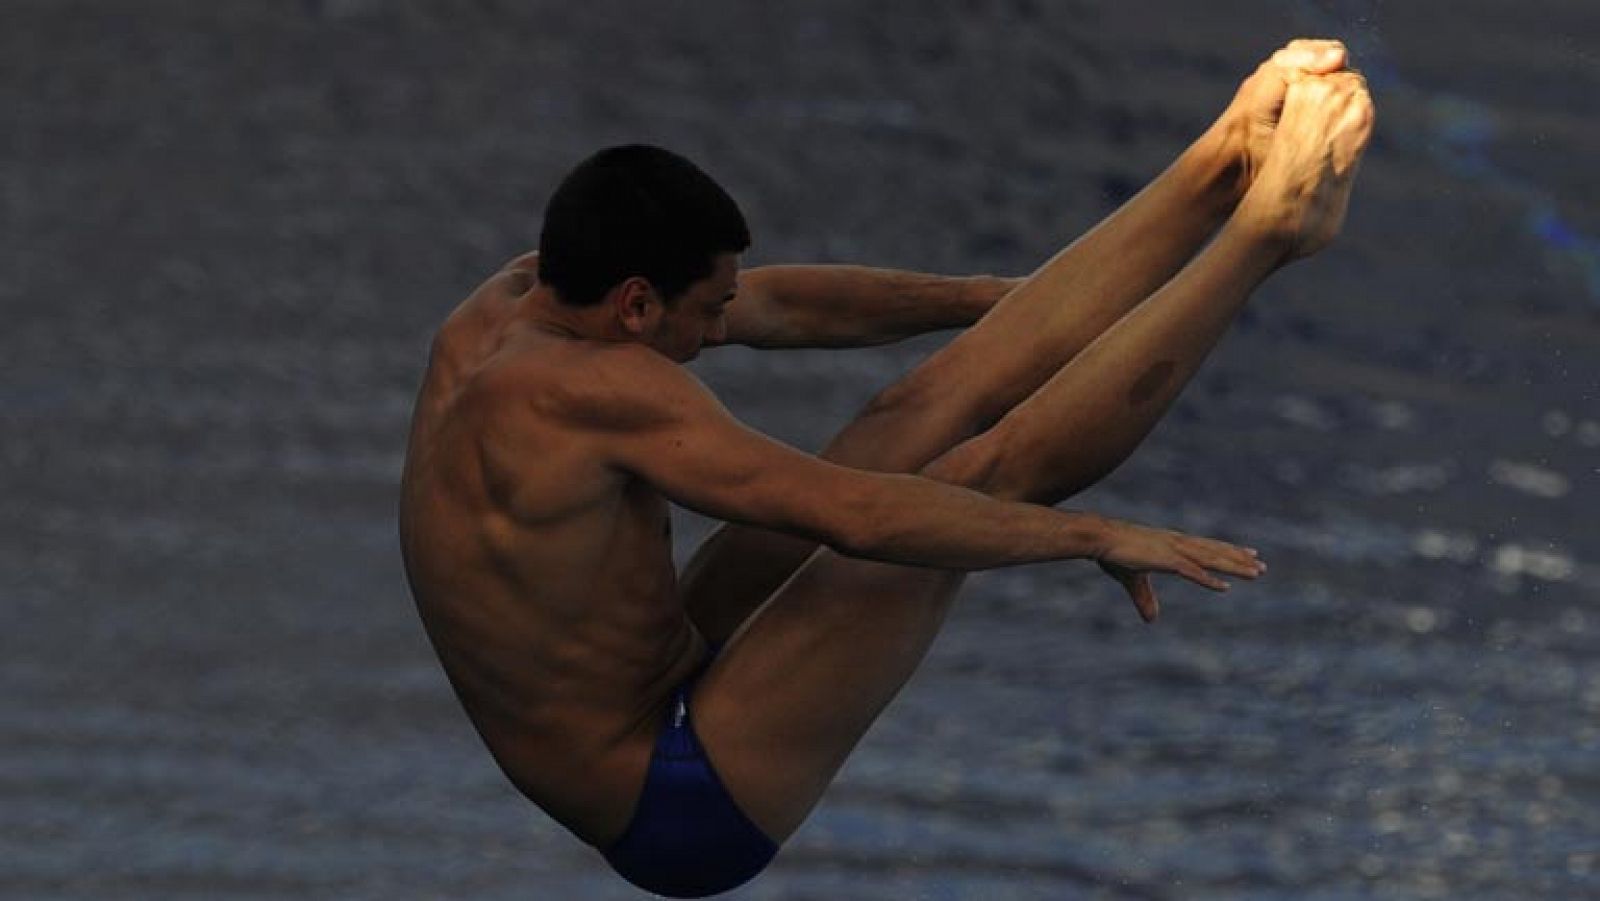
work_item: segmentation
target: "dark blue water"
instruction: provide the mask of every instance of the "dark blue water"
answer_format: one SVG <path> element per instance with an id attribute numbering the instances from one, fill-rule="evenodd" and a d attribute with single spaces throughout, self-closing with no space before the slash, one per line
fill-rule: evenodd
<path id="1" fill-rule="evenodd" d="M 943 3 L 871 10 L 837 1 L 793 6 L 338 2 L 210 7 L 9 1 L 0 33 L 0 196 L 6 239 L 0 243 L 0 606 L 10 624 L 0 667 L 0 896 L 20 898 L 632 898 L 590 852 L 514 795 L 470 732 L 415 621 L 399 568 L 392 513 L 405 427 L 431 328 L 479 278 L 533 242 L 544 194 L 570 164 L 604 142 L 651 139 L 693 155 L 741 197 L 758 236 L 748 262 L 847 261 L 951 272 L 1025 272 L 1155 173 L 1210 119 L 1254 62 L 1297 31 L 1346 34 L 1371 62 L 1382 120 L 1344 240 L 1269 284 L 1171 415 L 1127 466 L 1072 505 L 1252 543 L 1273 563 L 1270 578 L 1220 598 L 1169 582 L 1162 624 L 1147 628 L 1090 567 L 1059 565 L 978 576 L 924 667 L 750 898 L 1570 898 L 1600 895 L 1600 537 L 1600 330 L 1593 283 L 1600 109 L 1599 19 L 1581 2 L 1290 4 L 1144 5 Z M 866 352 L 711 353 L 696 370 L 750 423 L 815 448 L 871 394 L 942 339 Z M 681 551 L 706 527 L 686 518 Z"/>

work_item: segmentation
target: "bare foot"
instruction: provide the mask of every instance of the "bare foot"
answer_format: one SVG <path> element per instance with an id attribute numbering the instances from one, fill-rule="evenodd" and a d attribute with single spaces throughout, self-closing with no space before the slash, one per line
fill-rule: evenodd
<path id="1" fill-rule="evenodd" d="M 1373 128 L 1374 108 L 1363 76 L 1350 70 L 1326 75 L 1297 77 L 1288 87 L 1271 146 L 1255 180 L 1235 214 L 1237 218 L 1271 238 L 1284 242 L 1286 261 L 1310 256 L 1329 244 L 1337 236 L 1344 221 L 1357 170 Z"/>
<path id="2" fill-rule="evenodd" d="M 1342 70 L 1347 64 L 1348 54 L 1344 44 L 1336 40 L 1296 39 L 1277 51 L 1241 84 L 1232 101 L 1213 127 L 1220 136 L 1238 174 L 1237 186 L 1238 196 L 1242 196 L 1253 183 L 1268 155 L 1279 120 L 1289 84 L 1308 75 L 1324 75 Z"/>

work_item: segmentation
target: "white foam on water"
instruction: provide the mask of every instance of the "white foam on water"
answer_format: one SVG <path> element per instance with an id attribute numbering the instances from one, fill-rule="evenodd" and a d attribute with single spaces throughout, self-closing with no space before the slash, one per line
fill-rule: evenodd
<path id="1" fill-rule="evenodd" d="M 1571 556 L 1558 549 L 1539 549 L 1513 543 L 1498 546 L 1488 557 L 1488 566 L 1495 573 L 1510 576 L 1528 576 L 1545 581 L 1556 582 L 1571 582 L 1577 574 L 1578 564 Z"/>
<path id="2" fill-rule="evenodd" d="M 1585 419 L 1577 428 L 1577 440 L 1583 446 L 1592 448 L 1600 446 L 1600 422 Z"/>
<path id="3" fill-rule="evenodd" d="M 1439 560 L 1446 560 L 1458 563 L 1470 563 L 1477 558 L 1480 543 L 1471 536 L 1463 533 L 1447 532 L 1425 527 L 1416 533 L 1411 548 L 1417 555 L 1426 559 Z"/>
<path id="4" fill-rule="evenodd" d="M 1343 481 L 1350 486 L 1369 494 L 1389 495 L 1439 491 L 1454 479 L 1457 466 L 1451 461 L 1405 464 L 1379 468 L 1368 467 L 1358 464 L 1344 466 Z"/>
<path id="5" fill-rule="evenodd" d="M 1405 613 L 1405 622 L 1410 631 L 1417 634 L 1425 634 L 1433 632 L 1440 625 L 1440 616 L 1434 609 L 1426 607 L 1411 607 Z"/>
<path id="6" fill-rule="evenodd" d="M 1320 431 L 1331 431 L 1338 425 L 1337 420 L 1327 409 L 1312 399 L 1296 395 L 1283 395 L 1274 400 L 1273 410 L 1280 418 L 1295 425 Z"/>
<path id="7" fill-rule="evenodd" d="M 1489 466 L 1489 475 L 1492 481 L 1536 497 L 1554 499 L 1564 497 L 1571 492 L 1571 481 L 1561 473 L 1533 464 L 1497 459 Z"/>
<path id="8" fill-rule="evenodd" d="M 1559 438 L 1568 434 L 1573 428 L 1573 420 L 1566 412 L 1559 410 L 1550 410 L 1542 417 L 1541 424 L 1546 434 L 1553 438 Z"/>
<path id="9" fill-rule="evenodd" d="M 1401 431 L 1410 429 L 1416 423 L 1416 415 L 1412 408 L 1403 402 L 1392 400 L 1386 400 L 1374 404 L 1371 409 L 1371 413 L 1375 422 L 1382 428 L 1392 431 Z"/>

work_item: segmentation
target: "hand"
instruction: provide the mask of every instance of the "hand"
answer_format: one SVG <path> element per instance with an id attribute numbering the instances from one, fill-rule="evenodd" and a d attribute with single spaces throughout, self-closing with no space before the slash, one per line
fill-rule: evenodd
<path id="1" fill-rule="evenodd" d="M 1286 93 L 1279 124 L 1271 149 L 1258 177 L 1234 214 L 1240 222 L 1284 246 L 1286 261 L 1312 255 L 1332 242 L 1342 228 L 1360 161 L 1373 131 L 1375 112 L 1364 78 L 1352 70 L 1320 76 L 1301 76 L 1292 81 Z"/>
<path id="2" fill-rule="evenodd" d="M 1148 574 L 1152 572 L 1174 573 L 1195 583 L 1219 592 L 1228 590 L 1229 585 L 1208 572 L 1219 572 L 1253 580 L 1266 571 L 1255 550 L 1214 540 L 1112 520 L 1105 549 L 1095 560 L 1102 569 L 1125 588 L 1144 622 L 1154 622 L 1159 615 L 1159 604 Z"/>
<path id="3" fill-rule="evenodd" d="M 1222 133 L 1239 173 L 1238 191 L 1240 196 L 1253 184 L 1265 161 L 1274 138 L 1290 83 L 1308 75 L 1324 75 L 1342 70 L 1347 62 L 1347 49 L 1337 40 L 1298 39 L 1281 48 L 1242 83 L 1230 105 L 1219 119 L 1216 127 Z"/>

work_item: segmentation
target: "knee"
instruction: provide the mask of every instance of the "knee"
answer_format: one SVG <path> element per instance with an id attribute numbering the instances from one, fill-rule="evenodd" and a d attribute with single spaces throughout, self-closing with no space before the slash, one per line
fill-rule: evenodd
<path id="1" fill-rule="evenodd" d="M 1010 419 L 1001 419 L 994 427 L 961 443 L 923 469 L 923 475 L 981 492 L 1000 501 L 1023 501 L 1034 504 L 1058 504 L 1069 496 L 1054 481 L 1050 467 L 1041 466 L 1037 453 L 1030 453 L 1025 437 L 1009 427 Z"/>
<path id="2" fill-rule="evenodd" d="M 968 438 L 989 425 L 992 418 L 981 397 L 973 397 L 970 372 L 966 376 L 937 357 L 926 362 L 878 393 L 867 404 L 861 416 L 907 423 L 939 423 L 940 431 L 955 436 L 954 441 Z"/>
<path id="3" fill-rule="evenodd" d="M 1008 433 L 1001 429 L 992 429 L 965 441 L 933 461 L 921 472 L 924 476 L 981 492 L 1001 500 L 1025 501 L 1030 499 L 1028 487 L 1016 478 Z"/>
<path id="4" fill-rule="evenodd" d="M 883 418 L 920 417 L 936 406 L 935 401 L 939 394 L 938 386 L 933 380 L 928 378 L 918 369 L 902 377 L 880 391 L 869 400 L 862 412 L 862 417 Z"/>

